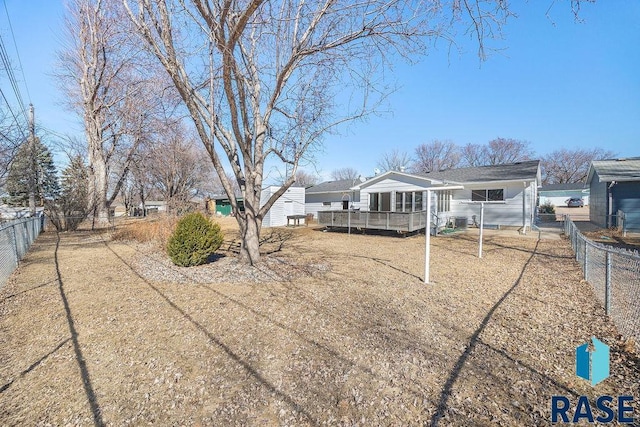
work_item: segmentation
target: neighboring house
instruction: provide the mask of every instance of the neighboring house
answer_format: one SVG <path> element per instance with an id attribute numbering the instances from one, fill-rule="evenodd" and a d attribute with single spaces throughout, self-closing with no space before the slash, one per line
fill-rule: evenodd
<path id="1" fill-rule="evenodd" d="M 263 219 L 262 225 L 265 227 L 274 227 L 287 225 L 287 217 L 294 215 L 305 216 L 305 189 L 302 187 L 289 187 L 282 196 L 279 197 L 269 210 Z M 263 189 L 261 193 L 260 203 L 262 207 L 267 201 L 281 187 L 271 186 Z"/>
<path id="2" fill-rule="evenodd" d="M 628 230 L 640 230 L 640 157 L 633 158 L 593 161 L 590 167 L 587 179 L 587 184 L 590 189 L 590 206 L 589 211 L 590 221 L 602 227 L 614 227 L 618 225 L 617 216 L 618 211 L 624 212 L 625 218 L 625 225 Z"/>
<path id="3" fill-rule="evenodd" d="M 362 203 L 359 190 L 352 190 L 352 187 L 364 181 L 364 177 L 359 179 L 353 179 L 329 181 L 310 187 L 305 190 L 305 206 L 307 214 L 313 214 L 316 219 L 318 211 L 348 209 L 350 206 L 354 209 L 367 210 L 369 204 L 365 201 Z"/>
<path id="4" fill-rule="evenodd" d="M 426 210 L 426 190 L 445 186 L 449 187 L 456 186 L 456 189 L 434 191 L 431 210 L 435 215 L 433 221 L 438 228 L 451 223 L 463 225 L 479 222 L 480 207 L 478 202 L 494 202 L 486 205 L 484 221 L 487 226 L 506 226 L 529 227 L 533 224 L 537 202 L 537 189 L 540 183 L 540 162 L 535 160 L 502 165 L 462 168 L 423 174 L 413 174 L 396 171 L 389 171 L 357 184 L 348 190 L 354 193 L 359 192 L 358 203 L 361 208 L 370 212 L 390 212 L 403 213 L 420 212 Z M 322 200 L 314 197 L 313 203 L 318 204 L 334 200 L 329 198 Z M 329 191 L 311 193 L 329 195 L 335 198 Z M 314 187 L 307 190 L 307 195 Z"/>
<path id="5" fill-rule="evenodd" d="M 31 217 L 32 215 L 30 209 L 27 207 L 14 207 L 4 204 L 0 204 L 0 222 L 5 221 Z M 36 213 L 39 214 L 45 211 L 43 207 L 36 207 Z"/>
<path id="6" fill-rule="evenodd" d="M 585 187 L 586 183 L 565 183 L 563 184 L 556 184 L 544 185 L 538 189 L 539 197 L 539 206 L 549 203 L 550 204 L 557 207 L 562 206 L 567 207 L 567 200 L 571 198 L 581 198 L 586 206 L 589 204 L 589 188 Z"/>
<path id="7" fill-rule="evenodd" d="M 165 201 L 146 201 L 144 205 L 148 215 L 149 214 L 163 213 L 167 212 L 167 202 Z M 140 204 L 140 209 L 142 206 L 142 204 Z"/>

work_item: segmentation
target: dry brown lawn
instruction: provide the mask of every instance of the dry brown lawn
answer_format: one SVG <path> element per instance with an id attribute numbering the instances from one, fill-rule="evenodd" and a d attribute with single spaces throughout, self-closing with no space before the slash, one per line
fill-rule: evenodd
<path id="1" fill-rule="evenodd" d="M 587 396 L 632 394 L 636 399 L 635 418 L 639 418 L 640 365 L 630 343 L 622 341 L 582 277 L 566 241 L 510 237 L 493 234 L 487 237 L 483 259 L 478 259 L 476 238 L 470 234 L 432 238 L 432 284 L 423 284 L 424 236 L 400 237 L 323 232 L 312 228 L 266 230 L 265 262 L 257 268 L 243 268 L 233 259 L 233 223 L 223 223 L 229 237 L 218 261 L 192 270 L 171 267 L 152 245 L 135 244 L 88 232 L 61 234 L 43 233 L 7 285 L 0 289 L 0 425 L 361 425 L 505 425 L 549 425 L 551 395 Z M 595 335 L 612 346 L 611 377 L 594 388 L 574 374 L 574 348 Z"/>

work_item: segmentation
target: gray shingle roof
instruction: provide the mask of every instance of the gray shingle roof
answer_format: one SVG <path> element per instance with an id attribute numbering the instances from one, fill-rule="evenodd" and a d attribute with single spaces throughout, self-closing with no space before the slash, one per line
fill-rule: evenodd
<path id="1" fill-rule="evenodd" d="M 600 181 L 604 181 L 608 182 L 613 181 L 640 181 L 640 157 L 635 157 L 633 158 L 593 161 L 590 168 L 588 182 L 592 179 L 594 169 L 598 174 Z"/>
<path id="2" fill-rule="evenodd" d="M 418 174 L 424 177 L 453 182 L 466 183 L 490 181 L 525 180 L 535 180 L 537 176 L 539 168 L 540 160 L 531 160 L 507 164 L 487 166 L 460 168 L 447 170 L 443 171 Z"/>
<path id="3" fill-rule="evenodd" d="M 351 187 L 361 182 L 357 179 L 354 180 L 350 179 L 344 180 L 326 181 L 306 189 L 304 194 L 310 194 L 330 192 L 336 192 L 349 191 Z"/>

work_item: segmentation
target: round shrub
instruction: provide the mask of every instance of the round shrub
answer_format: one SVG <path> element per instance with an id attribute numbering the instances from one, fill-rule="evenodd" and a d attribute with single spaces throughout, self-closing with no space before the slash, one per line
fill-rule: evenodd
<path id="1" fill-rule="evenodd" d="M 177 224 L 175 229 L 168 242 L 167 250 L 170 257 L 174 264 L 186 267 L 204 264 L 210 256 L 220 247 L 223 241 L 223 235 L 218 224 L 212 222 L 200 213 L 190 213 L 180 219 Z"/>

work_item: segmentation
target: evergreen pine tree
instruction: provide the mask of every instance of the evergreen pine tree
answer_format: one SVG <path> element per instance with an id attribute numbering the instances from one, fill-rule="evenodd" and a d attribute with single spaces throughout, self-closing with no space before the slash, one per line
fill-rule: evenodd
<path id="1" fill-rule="evenodd" d="M 82 157 L 78 155 L 72 158 L 68 166 L 63 170 L 61 180 L 61 201 L 65 215 L 85 216 L 88 203 L 88 173 L 87 168 Z"/>
<path id="2" fill-rule="evenodd" d="M 62 171 L 61 182 L 61 189 L 59 197 L 54 201 L 48 202 L 46 212 L 47 216 L 59 231 L 76 230 L 87 214 L 88 198 L 88 171 L 83 158 L 78 155 L 70 159 L 69 165 Z"/>
<path id="3" fill-rule="evenodd" d="M 52 200 L 58 197 L 60 190 L 57 174 L 52 155 L 48 148 L 37 137 L 33 149 L 29 141 L 23 142 L 10 166 L 6 184 L 6 188 L 9 195 L 8 204 L 15 206 L 29 206 L 29 200 L 31 182 L 35 182 L 35 194 L 36 204 L 42 206 L 45 200 Z"/>

